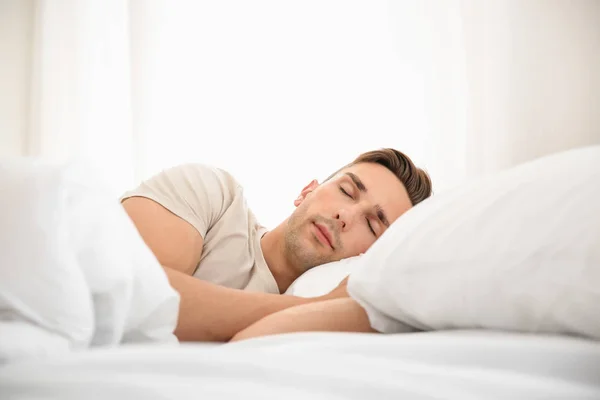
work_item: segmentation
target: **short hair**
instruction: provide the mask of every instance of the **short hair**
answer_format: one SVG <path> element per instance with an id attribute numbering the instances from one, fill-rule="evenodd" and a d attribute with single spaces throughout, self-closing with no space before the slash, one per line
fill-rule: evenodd
<path id="1" fill-rule="evenodd" d="M 382 149 L 370 151 L 360 154 L 355 160 L 341 168 L 327 178 L 329 180 L 341 171 L 353 165 L 361 163 L 374 163 L 382 165 L 392 172 L 402 183 L 406 189 L 410 200 L 413 206 L 421 202 L 429 197 L 433 194 L 431 180 L 427 172 L 422 169 L 417 167 L 408 156 L 401 152 L 392 148 L 384 148 Z"/>

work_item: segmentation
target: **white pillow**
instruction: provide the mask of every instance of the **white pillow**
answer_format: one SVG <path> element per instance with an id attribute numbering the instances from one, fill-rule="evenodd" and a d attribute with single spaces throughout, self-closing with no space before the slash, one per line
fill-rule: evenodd
<path id="1" fill-rule="evenodd" d="M 342 280 L 348 276 L 361 262 L 361 255 L 343 259 L 338 261 L 325 264 L 313 268 L 304 273 L 292 283 L 284 294 L 302 297 L 316 297 L 324 295 L 336 288 Z"/>
<path id="2" fill-rule="evenodd" d="M 540 333 L 573 334 L 600 339 L 600 146 L 591 146 L 544 157 L 493 175 L 431 198 L 413 208 L 394 223 L 388 230 L 363 256 L 362 265 L 349 278 L 348 292 L 367 310 L 373 328 L 383 332 L 405 331 L 405 324 L 421 330 L 486 328 Z"/>

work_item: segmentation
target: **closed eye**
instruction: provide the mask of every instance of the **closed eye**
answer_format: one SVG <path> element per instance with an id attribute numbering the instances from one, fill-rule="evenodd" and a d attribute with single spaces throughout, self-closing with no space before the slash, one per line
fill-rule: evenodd
<path id="1" fill-rule="evenodd" d="M 373 228 L 371 223 L 369 219 L 367 218 L 366 217 L 367 224 L 370 230 L 375 237 L 377 237 L 377 235 L 374 229 Z"/>
<path id="2" fill-rule="evenodd" d="M 352 198 L 352 197 L 341 185 L 340 187 L 340 191 L 345 195 L 348 197 Z"/>

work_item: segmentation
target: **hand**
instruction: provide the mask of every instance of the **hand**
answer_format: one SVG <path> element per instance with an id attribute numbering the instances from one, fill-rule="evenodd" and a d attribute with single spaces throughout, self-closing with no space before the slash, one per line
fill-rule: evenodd
<path id="1" fill-rule="evenodd" d="M 347 285 L 349 277 L 348 275 L 347 277 L 342 280 L 338 285 L 337 287 L 332 290 L 332 291 L 325 295 L 320 297 L 320 300 L 329 300 L 341 298 L 349 297 L 349 295 L 347 291 Z"/>

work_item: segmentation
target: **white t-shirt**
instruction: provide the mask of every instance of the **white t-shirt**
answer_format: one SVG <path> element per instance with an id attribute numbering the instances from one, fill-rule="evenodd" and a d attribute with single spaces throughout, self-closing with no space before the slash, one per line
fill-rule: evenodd
<path id="1" fill-rule="evenodd" d="M 227 172 L 218 168 L 202 164 L 183 164 L 163 171 L 143 182 L 135 189 L 125 193 L 120 200 L 136 196 L 148 198 L 158 203 L 193 226 L 200 234 L 204 240 L 201 258 L 193 275 L 198 278 L 231 288 L 270 293 L 280 293 L 277 284 L 263 256 L 259 240 L 268 230 L 258 223 L 253 213 L 248 207 L 240 184 Z"/>

